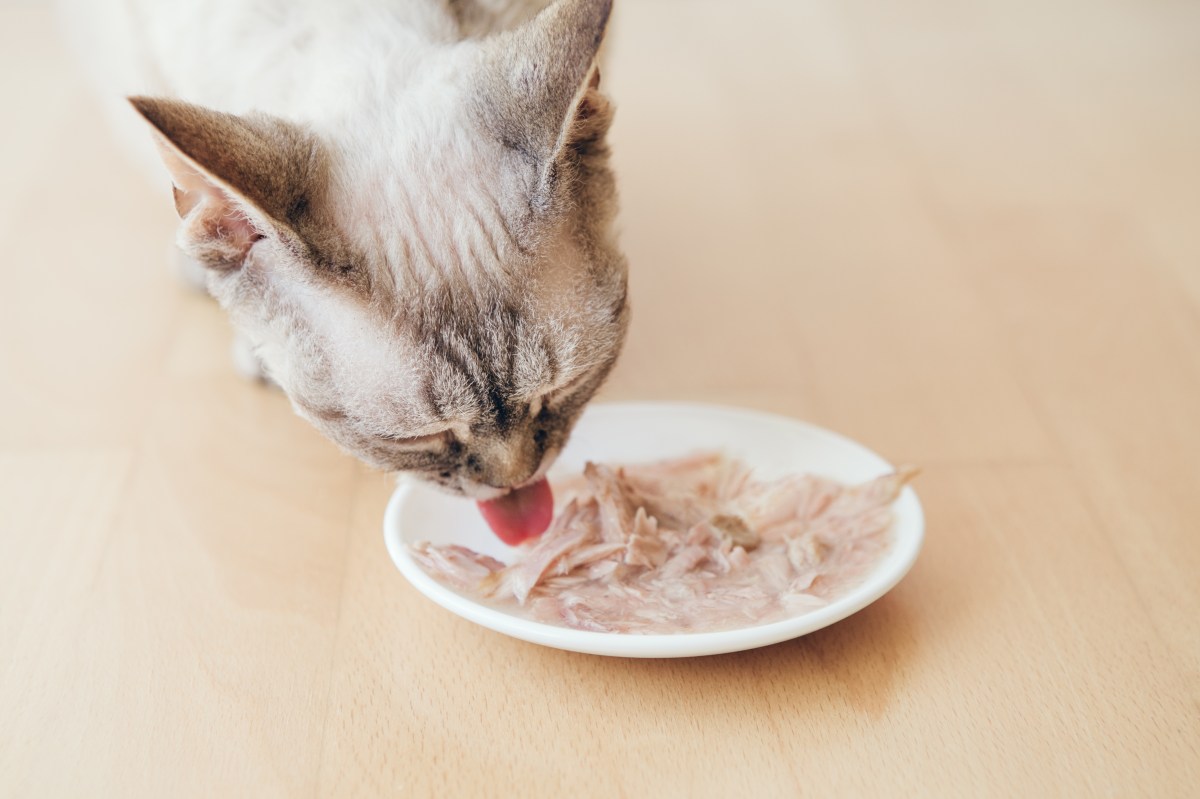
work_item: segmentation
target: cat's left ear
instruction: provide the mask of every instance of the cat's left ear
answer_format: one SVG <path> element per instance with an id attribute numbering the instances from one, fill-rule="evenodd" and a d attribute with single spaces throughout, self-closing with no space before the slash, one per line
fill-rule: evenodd
<path id="1" fill-rule="evenodd" d="M 611 106 L 599 91 L 600 74 L 596 62 L 612 10 L 612 0 L 557 0 L 524 26 L 484 41 L 484 69 L 480 79 L 485 93 L 479 105 L 486 125 L 505 145 L 537 168 L 538 185 L 535 191 L 535 205 L 549 203 L 565 170 L 581 158 L 605 154 L 602 143 L 612 119 Z"/>
<path id="2" fill-rule="evenodd" d="M 321 160 L 314 142 L 302 130 L 282 120 L 260 115 L 243 117 L 222 113 L 173 99 L 133 97 L 129 100 L 137 112 L 153 127 L 160 154 L 171 175 L 176 208 L 183 222 L 178 244 L 187 254 L 210 267 L 226 270 L 241 266 L 254 242 L 271 234 L 304 247 L 303 230 L 311 215 L 312 196 Z"/>

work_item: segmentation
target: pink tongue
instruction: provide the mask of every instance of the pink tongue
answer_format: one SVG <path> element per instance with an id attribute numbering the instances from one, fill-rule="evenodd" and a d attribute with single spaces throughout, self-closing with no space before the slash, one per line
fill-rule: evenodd
<path id="1" fill-rule="evenodd" d="M 547 481 L 543 478 L 535 483 L 516 489 L 496 499 L 477 502 L 482 515 L 495 534 L 508 545 L 515 545 L 541 534 L 549 527 L 553 514 L 553 494 Z"/>

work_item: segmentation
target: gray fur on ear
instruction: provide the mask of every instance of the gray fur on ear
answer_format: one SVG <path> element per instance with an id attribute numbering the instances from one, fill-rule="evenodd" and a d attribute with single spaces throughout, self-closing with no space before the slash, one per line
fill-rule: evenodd
<path id="1" fill-rule="evenodd" d="M 520 28 L 497 35 L 484 42 L 485 54 L 481 83 L 485 90 L 477 105 L 485 123 L 501 142 L 539 171 L 536 205 L 547 204 L 559 177 L 560 160 L 572 146 L 603 135 L 612 114 L 598 91 L 599 72 L 594 67 L 612 9 L 612 0 L 558 0 Z"/>
<path id="2" fill-rule="evenodd" d="M 322 159 L 314 140 L 298 127 L 277 118 L 259 114 L 244 117 L 218 112 L 177 100 L 137 96 L 128 99 L 134 108 L 155 130 L 160 153 L 173 179 L 176 208 L 184 224 L 180 232 L 181 249 L 210 267 L 229 269 L 239 267 L 253 242 L 272 232 L 303 242 L 317 192 L 321 185 Z"/>

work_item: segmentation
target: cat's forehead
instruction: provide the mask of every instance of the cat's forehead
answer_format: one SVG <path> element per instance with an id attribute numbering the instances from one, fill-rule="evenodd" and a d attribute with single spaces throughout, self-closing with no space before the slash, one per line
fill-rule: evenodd
<path id="1" fill-rule="evenodd" d="M 474 178 L 474 182 L 486 182 L 498 173 L 494 167 L 504 144 L 488 129 L 477 111 L 479 89 L 471 79 L 472 70 L 459 61 L 471 62 L 469 55 L 453 49 L 437 51 L 403 81 L 373 97 L 360 98 L 346 123 L 325 128 L 325 137 L 333 142 L 346 166 L 360 177 L 408 176 L 417 181 L 456 180 Z"/>
<path id="2" fill-rule="evenodd" d="M 523 257 L 521 238 L 528 205 L 528 176 L 513 168 L 502 146 L 466 125 L 444 119 L 426 121 L 423 126 L 345 148 L 330 176 L 329 198 L 338 226 L 371 266 L 395 271 L 451 273 L 477 267 L 489 270 Z"/>
<path id="3" fill-rule="evenodd" d="M 351 294 L 325 294 L 305 289 L 295 299 L 328 367 L 329 389 L 337 395 L 325 403 L 349 409 L 367 428 L 384 430 L 450 422 L 488 426 L 510 414 L 518 414 L 535 398 L 604 362 L 606 353 L 598 347 L 605 334 L 588 336 L 580 326 L 581 315 L 566 306 L 553 310 L 532 299 L 515 284 L 464 295 L 449 287 L 418 291 L 386 310 L 384 303 L 364 303 Z"/>

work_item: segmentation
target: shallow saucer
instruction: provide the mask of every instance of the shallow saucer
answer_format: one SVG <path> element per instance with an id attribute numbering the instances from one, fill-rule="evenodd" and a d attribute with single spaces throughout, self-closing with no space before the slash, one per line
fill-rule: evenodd
<path id="1" fill-rule="evenodd" d="M 542 645 L 591 654 L 628 657 L 661 658 L 709 655 L 750 649 L 789 640 L 838 622 L 878 599 L 898 583 L 913 565 L 924 539 L 924 517 L 916 492 L 906 486 L 893 506 L 892 542 L 886 554 L 858 586 L 825 606 L 780 621 L 713 632 L 666 634 L 625 634 L 582 631 L 527 619 L 469 598 L 429 576 L 411 556 L 407 546 L 421 541 L 461 545 L 511 563 L 518 551 L 505 545 L 489 530 L 473 504 L 416 482 L 405 482 L 394 493 L 385 512 L 384 531 L 388 552 L 405 578 L 420 592 L 451 612 L 497 632 Z M 824 429 L 789 418 L 728 407 L 681 403 L 593 404 L 579 420 L 570 442 L 549 474 L 552 485 L 557 477 L 578 474 L 588 460 L 615 463 L 650 461 L 714 449 L 747 461 L 762 477 L 778 477 L 789 473 L 806 472 L 848 483 L 863 482 L 893 470 L 885 460 L 858 443 Z"/>

